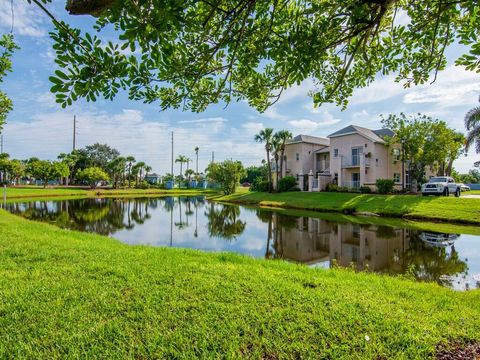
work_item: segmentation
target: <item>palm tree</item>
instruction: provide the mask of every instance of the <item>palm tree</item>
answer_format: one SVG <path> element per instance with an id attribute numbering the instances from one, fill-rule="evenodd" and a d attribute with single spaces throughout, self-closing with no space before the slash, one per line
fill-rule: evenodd
<path id="1" fill-rule="evenodd" d="M 134 157 L 132 156 L 128 156 L 127 155 L 126 160 L 128 164 L 128 187 L 131 187 L 130 181 L 132 166 L 136 161 Z"/>
<path id="2" fill-rule="evenodd" d="M 281 149 L 282 140 L 279 138 L 278 133 L 275 133 L 273 137 L 272 138 L 272 147 L 273 155 L 275 163 L 275 176 L 276 190 L 278 190 L 279 170 L 279 160 Z"/>
<path id="3" fill-rule="evenodd" d="M 480 153 L 480 107 L 475 107 L 468 112 L 465 117 L 465 125 L 467 133 L 465 144 L 465 151 L 467 152 L 470 146 L 475 143 L 475 149 L 477 153 Z M 480 97 L 479 100 L 480 102 Z"/>
<path id="4" fill-rule="evenodd" d="M 144 179 L 152 169 L 152 167 L 148 165 L 145 165 L 144 169 L 145 173 Z"/>
<path id="5" fill-rule="evenodd" d="M 119 156 L 114 159 L 110 162 L 108 163 L 107 167 L 111 176 L 114 188 L 117 188 L 126 165 L 126 159 L 123 157 Z"/>
<path id="6" fill-rule="evenodd" d="M 273 133 L 273 129 L 271 128 L 264 128 L 266 129 L 262 129 L 259 133 L 255 135 L 254 140 L 257 142 L 261 143 L 265 143 L 265 148 L 267 156 L 266 160 L 267 162 L 268 167 L 268 171 L 269 191 L 273 190 L 272 189 L 272 174 L 270 158 L 270 152 L 272 147 L 271 140 L 272 142 Z"/>
<path id="7" fill-rule="evenodd" d="M 198 158 L 199 148 L 198 146 L 194 148 L 196 156 L 196 173 L 198 176 Z"/>
<path id="8" fill-rule="evenodd" d="M 195 172 L 191 169 L 187 169 L 185 172 L 185 176 L 189 179 L 187 180 L 190 181 L 192 176 L 194 173 Z"/>
<path id="9" fill-rule="evenodd" d="M 276 135 L 280 140 L 281 141 L 280 150 L 280 178 L 284 177 L 283 176 L 283 167 L 284 161 L 285 155 L 284 157 L 286 141 L 292 139 L 293 137 L 292 133 L 290 131 L 286 130 L 282 130 L 278 132 L 277 131 Z"/>
<path id="10" fill-rule="evenodd" d="M 138 185 L 139 180 L 140 182 L 142 181 L 143 169 L 147 166 L 144 161 L 136 163 L 136 167 L 138 168 L 138 175 L 140 175 L 136 177 L 136 185 Z"/>
<path id="11" fill-rule="evenodd" d="M 183 177 L 183 163 L 186 163 L 190 161 L 185 155 L 179 155 L 175 161 L 176 163 L 180 163 L 180 176 Z"/>

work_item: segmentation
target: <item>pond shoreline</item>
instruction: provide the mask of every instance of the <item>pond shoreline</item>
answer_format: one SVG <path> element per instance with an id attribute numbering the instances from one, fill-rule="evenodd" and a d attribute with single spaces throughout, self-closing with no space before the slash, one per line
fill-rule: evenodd
<path id="1" fill-rule="evenodd" d="M 301 193 L 297 192 L 289 193 L 269 193 L 247 192 L 243 191 L 234 194 L 208 197 L 209 200 L 226 203 L 274 208 L 323 212 L 341 213 L 347 215 L 365 216 L 370 214 L 376 217 L 384 217 L 463 225 L 480 225 L 480 199 L 444 198 L 425 198 L 421 196 L 403 195 L 386 195 L 339 193 Z"/>

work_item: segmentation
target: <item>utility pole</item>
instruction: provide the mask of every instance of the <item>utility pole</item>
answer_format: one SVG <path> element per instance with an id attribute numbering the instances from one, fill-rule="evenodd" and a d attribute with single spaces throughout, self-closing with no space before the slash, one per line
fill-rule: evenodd
<path id="1" fill-rule="evenodd" d="M 0 137 L 0 154 L 3 154 L 3 134 L 1 134 Z"/>
<path id="2" fill-rule="evenodd" d="M 74 115 L 73 124 L 73 151 L 75 151 L 76 147 L 76 115 Z"/>
<path id="3" fill-rule="evenodd" d="M 210 162 L 214 163 L 214 151 L 212 151 L 212 161 Z"/>
<path id="4" fill-rule="evenodd" d="M 174 171 L 174 134 L 172 130 L 171 139 L 171 173 L 173 177 Z"/>

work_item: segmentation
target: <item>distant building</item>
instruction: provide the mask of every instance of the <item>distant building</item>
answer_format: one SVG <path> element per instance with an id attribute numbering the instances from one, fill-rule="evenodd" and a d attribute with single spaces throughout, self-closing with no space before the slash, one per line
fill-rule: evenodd
<path id="1" fill-rule="evenodd" d="M 151 184 L 159 184 L 161 181 L 161 176 L 155 173 L 151 173 L 153 174 L 147 174 L 145 177 L 145 181 L 146 181 Z"/>

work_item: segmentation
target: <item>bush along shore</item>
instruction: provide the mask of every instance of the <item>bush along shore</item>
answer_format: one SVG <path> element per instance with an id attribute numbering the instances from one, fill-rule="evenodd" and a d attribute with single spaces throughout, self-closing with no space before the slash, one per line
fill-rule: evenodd
<path id="1" fill-rule="evenodd" d="M 374 215 L 433 221 L 442 221 L 476 225 L 480 225 L 480 199 L 447 197 L 424 197 L 416 195 L 389 195 L 367 194 L 332 192 L 295 192 L 273 193 L 239 191 L 234 194 L 226 196 L 218 196 L 210 197 L 216 201 L 272 207 L 328 212 L 340 212 L 348 214 Z"/>
<path id="2" fill-rule="evenodd" d="M 419 359 L 434 358 L 447 352 L 470 349 L 480 335 L 480 291 L 456 292 L 433 284 L 417 283 L 406 278 L 336 269 L 330 270 L 316 269 L 281 261 L 258 260 L 239 255 L 223 253 L 204 253 L 192 250 L 130 246 L 103 236 L 63 230 L 47 224 L 31 222 L 0 210 L 0 357 L 29 358 L 88 357 L 127 358 L 333 358 L 398 358 Z"/>

